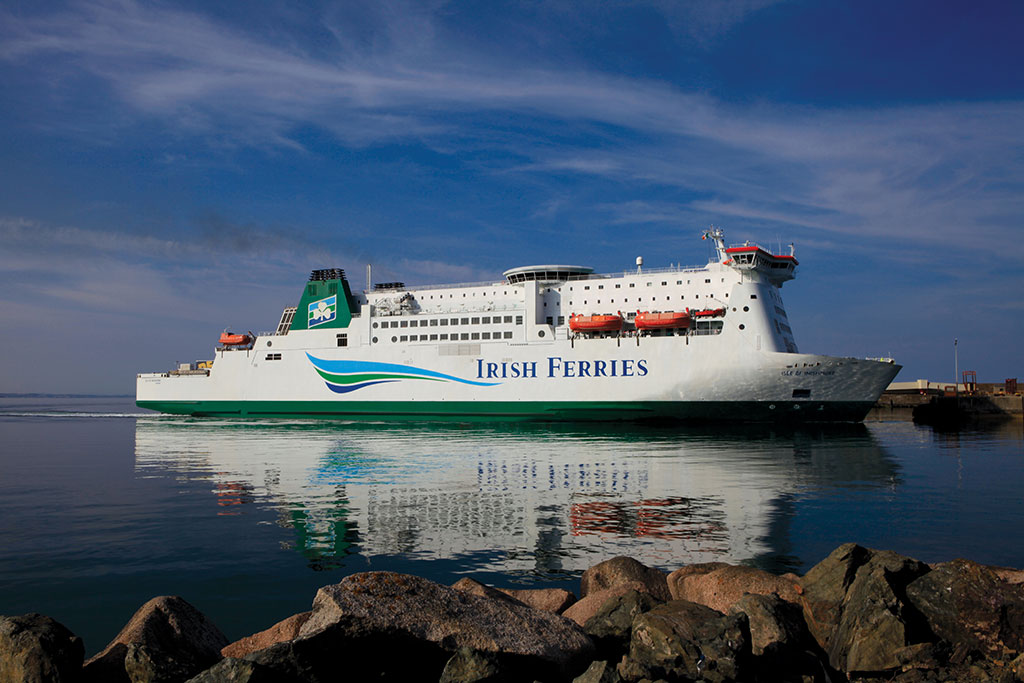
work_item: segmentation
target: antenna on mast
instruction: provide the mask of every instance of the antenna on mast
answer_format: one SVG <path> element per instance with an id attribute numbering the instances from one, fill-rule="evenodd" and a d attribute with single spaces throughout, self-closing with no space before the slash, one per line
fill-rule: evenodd
<path id="1" fill-rule="evenodd" d="M 702 240 L 712 239 L 716 250 L 716 254 L 718 262 L 723 262 L 728 260 L 724 239 L 724 232 L 720 229 L 712 225 L 702 233 Z"/>

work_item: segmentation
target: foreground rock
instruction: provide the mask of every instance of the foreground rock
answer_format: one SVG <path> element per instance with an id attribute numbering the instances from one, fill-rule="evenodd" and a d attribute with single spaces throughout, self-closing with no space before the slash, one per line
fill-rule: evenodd
<path id="1" fill-rule="evenodd" d="M 874 551 L 851 543 L 838 548 L 803 577 L 801 602 L 807 624 L 818 643 L 827 654 L 831 665 L 838 670 L 853 674 L 896 670 L 906 665 L 906 647 L 932 640 L 928 626 L 908 603 L 906 597 L 906 586 L 930 570 L 924 563 L 887 551 Z"/>
<path id="2" fill-rule="evenodd" d="M 300 683 L 299 680 L 282 675 L 266 666 L 249 661 L 230 657 L 222 660 L 215 665 L 196 676 L 188 680 L 188 683 Z"/>
<path id="3" fill-rule="evenodd" d="M 501 600 L 459 591 L 418 577 L 388 572 L 370 572 L 349 576 L 339 583 L 319 589 L 314 601 L 312 614 L 303 626 L 294 645 L 305 646 L 303 641 L 318 640 L 324 645 L 344 645 L 359 655 L 374 657 L 370 653 L 376 645 L 383 644 L 386 656 L 392 656 L 394 641 L 418 653 L 424 665 L 417 671 L 422 678 L 430 677 L 429 662 L 441 661 L 438 677 L 448 659 L 462 648 L 493 655 L 508 670 L 532 672 L 535 677 L 564 677 L 573 675 L 585 669 L 594 651 L 593 644 L 580 628 L 567 619 L 519 604 L 506 596 Z"/>
<path id="4" fill-rule="evenodd" d="M 42 616 L 0 617 L 0 681 L 88 681 L 148 683 L 264 683 L 328 683 L 336 681 L 440 681 L 444 683 L 631 683 L 711 681 L 834 683 L 845 679 L 905 683 L 932 681 L 1024 683 L 1024 572 L 959 560 L 930 566 L 908 557 L 846 543 L 801 577 L 773 575 L 753 568 L 714 563 L 684 567 L 669 575 L 624 557 L 602 562 L 584 574 L 583 598 L 558 615 L 569 592 L 503 591 L 466 578 L 449 588 L 421 578 L 387 572 L 359 573 L 318 591 L 312 609 L 229 645 L 216 627 L 182 598 L 162 597 L 146 603 L 105 650 L 82 666 L 82 642 L 53 620 Z"/>
<path id="5" fill-rule="evenodd" d="M 577 598 L 572 592 L 562 589 L 551 588 L 547 589 L 515 589 L 499 588 L 498 590 L 535 609 L 561 614 L 576 602 Z"/>
<path id="6" fill-rule="evenodd" d="M 705 606 L 682 600 L 662 604 L 638 616 L 634 622 L 628 658 L 619 665 L 618 672 L 623 678 L 630 681 L 663 679 L 670 680 L 702 680 L 714 683 L 745 680 L 749 671 L 751 651 L 748 621 L 745 614 L 726 616 Z"/>
<path id="7" fill-rule="evenodd" d="M 595 616 L 608 601 L 626 594 L 632 591 L 649 594 L 645 585 L 639 582 L 629 582 L 615 585 L 613 587 L 592 592 L 572 605 L 562 613 L 563 617 L 570 619 L 579 625 L 584 626 L 591 618 Z M 654 598 L 660 603 L 665 600 Z"/>
<path id="8" fill-rule="evenodd" d="M 1024 651 L 1024 587 L 1007 582 L 991 569 L 967 560 L 959 559 L 934 566 L 933 570 L 910 583 L 905 590 L 910 602 L 923 617 L 935 635 L 953 646 L 951 658 L 955 664 L 973 657 L 1001 660 L 1012 660 Z"/>
<path id="9" fill-rule="evenodd" d="M 107 683 L 130 681 L 134 683 L 168 683 L 185 681 L 206 669 L 221 659 L 220 650 L 229 643 L 223 633 L 197 609 L 182 598 L 175 596 L 161 596 L 148 601 L 135 613 L 129 622 L 106 648 L 86 662 L 84 669 L 85 680 Z"/>
<path id="10" fill-rule="evenodd" d="M 799 598 L 799 587 L 794 579 L 775 575 L 753 567 L 725 565 L 719 562 L 683 568 L 672 573 L 666 578 L 672 599 L 695 602 L 725 613 L 747 593 L 766 595 L 774 594 L 790 602 L 797 602 Z"/>
<path id="11" fill-rule="evenodd" d="M 289 617 L 265 630 L 238 640 L 222 648 L 221 655 L 226 658 L 239 658 L 256 651 L 264 649 L 274 644 L 291 640 L 297 637 L 302 626 L 310 616 L 312 612 L 303 612 Z"/>
<path id="12" fill-rule="evenodd" d="M 492 599 L 520 606 L 525 606 L 525 604 L 505 592 L 481 583 L 473 579 L 467 577 L 459 580 L 451 586 L 454 589 L 469 594 Z"/>
<path id="13" fill-rule="evenodd" d="M 0 683 L 61 683 L 78 680 L 84 657 L 84 647 L 82 641 L 64 626 L 50 617 L 34 613 L 20 616 L 0 616 Z"/>
<path id="14" fill-rule="evenodd" d="M 595 615 L 585 622 L 584 631 L 591 637 L 598 649 L 601 656 L 617 662 L 628 650 L 632 636 L 633 624 L 637 617 L 663 603 L 647 593 L 642 593 L 636 590 L 631 590 L 624 594 L 605 601 Z"/>
<path id="15" fill-rule="evenodd" d="M 649 567 L 629 557 L 619 556 L 595 565 L 584 572 L 581 579 L 581 595 L 585 598 L 593 593 L 625 584 L 640 584 L 642 590 L 663 601 L 671 599 L 667 582 L 667 575 L 659 569 Z"/>

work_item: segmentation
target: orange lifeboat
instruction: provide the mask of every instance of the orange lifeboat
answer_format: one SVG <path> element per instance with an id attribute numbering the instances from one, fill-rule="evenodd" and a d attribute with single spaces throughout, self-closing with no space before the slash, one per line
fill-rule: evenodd
<path id="1" fill-rule="evenodd" d="M 583 331 L 587 332 L 598 331 L 620 331 L 623 325 L 623 319 L 622 315 L 590 315 L 590 316 L 574 314 L 570 316 L 569 325 L 570 329 L 574 331 Z"/>
<path id="2" fill-rule="evenodd" d="M 720 308 L 716 309 L 707 309 L 693 312 L 692 315 L 697 318 L 724 316 L 726 312 L 726 308 Z"/>
<path id="3" fill-rule="evenodd" d="M 680 312 L 664 312 L 660 313 L 644 312 L 638 312 L 634 319 L 635 326 L 639 330 L 666 329 L 683 329 L 689 327 L 691 320 L 689 310 Z"/>
<path id="4" fill-rule="evenodd" d="M 254 338 L 248 334 L 235 334 L 224 331 L 219 338 L 219 344 L 226 346 L 234 346 L 247 345 L 253 342 Z"/>

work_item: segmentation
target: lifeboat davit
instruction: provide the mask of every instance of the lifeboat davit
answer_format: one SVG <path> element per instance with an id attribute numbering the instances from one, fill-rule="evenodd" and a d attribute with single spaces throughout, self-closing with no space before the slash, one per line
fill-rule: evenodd
<path id="1" fill-rule="evenodd" d="M 689 327 L 691 320 L 688 310 L 679 312 L 663 312 L 659 313 L 645 312 L 638 312 L 634 319 L 635 326 L 639 330 L 666 329 L 683 329 Z"/>
<path id="2" fill-rule="evenodd" d="M 724 316 L 726 312 L 726 308 L 719 308 L 717 309 L 706 309 L 698 311 L 692 312 L 693 317 L 700 318 Z"/>
<path id="3" fill-rule="evenodd" d="M 621 331 L 624 319 L 621 315 L 590 315 L 590 316 L 574 314 L 570 316 L 569 325 L 571 330 L 576 331 Z"/>
<path id="4" fill-rule="evenodd" d="M 219 344 L 226 346 L 234 346 L 247 345 L 253 342 L 254 340 L 252 336 L 248 334 L 236 334 L 225 332 L 219 336 Z"/>

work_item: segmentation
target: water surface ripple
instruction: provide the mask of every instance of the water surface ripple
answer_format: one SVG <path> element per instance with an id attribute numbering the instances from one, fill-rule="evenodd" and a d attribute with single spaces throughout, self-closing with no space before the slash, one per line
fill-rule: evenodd
<path id="1" fill-rule="evenodd" d="M 804 571 L 837 545 L 848 540 L 895 550 L 929 562 L 964 556 L 995 565 L 1024 566 L 1024 549 L 1014 542 L 1024 523 L 1024 459 L 1021 420 L 953 433 L 940 433 L 902 421 L 791 429 L 723 424 L 704 428 L 572 425 L 400 424 L 284 420 L 236 421 L 141 415 L 128 399 L 2 398 L 0 407 L 0 614 L 38 611 L 52 615 L 84 637 L 89 653 L 101 649 L 140 604 L 156 594 L 180 594 L 213 618 L 234 639 L 308 607 L 317 588 L 353 572 L 380 569 L 415 573 L 448 584 L 467 574 L 484 581 L 577 589 L 582 569 L 621 553 L 670 571 L 685 564 L 718 560 L 756 565 L 772 571 Z"/>

